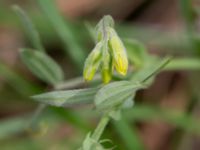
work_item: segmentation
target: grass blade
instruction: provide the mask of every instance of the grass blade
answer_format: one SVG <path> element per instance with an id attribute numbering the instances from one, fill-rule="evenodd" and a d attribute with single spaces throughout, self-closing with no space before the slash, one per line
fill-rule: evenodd
<path id="1" fill-rule="evenodd" d="M 173 110 L 165 109 L 157 107 L 142 105 L 135 105 L 132 109 L 126 112 L 125 113 L 126 118 L 129 120 L 141 121 L 158 120 L 164 121 L 174 125 L 184 130 L 200 135 L 200 121 L 189 115 L 183 112 L 180 112 L 176 110 Z"/>
<path id="2" fill-rule="evenodd" d="M 144 148 L 141 141 L 140 140 L 138 135 L 137 134 L 137 130 L 135 126 L 134 125 L 130 126 L 130 125 L 125 118 L 120 118 L 122 119 L 118 121 L 113 123 L 113 125 L 115 128 L 115 129 L 118 133 L 125 144 L 127 148 L 127 150 L 144 150 Z"/>
<path id="3" fill-rule="evenodd" d="M 14 7 L 13 5 L 13 9 L 16 13 L 20 19 L 22 23 L 27 35 L 29 39 L 32 44 L 33 48 L 34 48 L 43 52 L 45 51 L 45 50 L 42 44 L 38 31 L 37 32 L 36 28 L 30 19 L 27 15 L 19 6 L 15 5 Z"/>
<path id="4" fill-rule="evenodd" d="M 73 33 L 72 29 L 67 23 L 61 16 L 58 11 L 55 4 L 54 4 L 53 0 L 37 0 L 40 6 L 47 17 L 57 32 L 63 42 L 65 47 L 65 51 L 71 56 L 74 61 L 74 63 L 80 68 L 78 69 L 82 69 L 83 64 L 84 60 L 86 57 L 86 55 L 82 48 L 79 45 L 77 41 L 76 35 Z"/>
<path id="5" fill-rule="evenodd" d="M 169 62 L 169 64 L 163 69 L 166 70 L 199 70 L 200 68 L 200 60 L 196 58 L 174 58 L 173 60 Z"/>

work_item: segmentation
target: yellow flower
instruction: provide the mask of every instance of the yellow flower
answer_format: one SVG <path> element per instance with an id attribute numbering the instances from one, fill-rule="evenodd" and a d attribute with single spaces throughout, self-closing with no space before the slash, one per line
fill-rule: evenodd
<path id="1" fill-rule="evenodd" d="M 110 34 L 108 35 L 110 35 L 109 42 L 110 48 L 113 56 L 114 64 L 116 71 L 122 75 L 126 75 L 127 74 L 128 66 L 128 60 L 126 50 L 121 40 L 118 36 L 114 29 L 110 28 L 108 29 Z"/>
<path id="2" fill-rule="evenodd" d="M 101 52 L 102 44 L 103 43 L 99 42 L 92 51 L 87 58 L 85 62 L 83 74 L 85 80 L 88 81 L 92 80 L 95 74 L 98 69 L 101 62 Z"/>

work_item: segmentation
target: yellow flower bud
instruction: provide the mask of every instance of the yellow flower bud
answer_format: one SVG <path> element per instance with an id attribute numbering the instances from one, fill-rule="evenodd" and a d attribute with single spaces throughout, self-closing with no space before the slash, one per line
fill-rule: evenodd
<path id="1" fill-rule="evenodd" d="M 112 58 L 108 50 L 108 48 L 106 44 L 105 47 L 106 50 L 103 51 L 103 53 L 102 57 L 103 55 L 102 59 L 103 57 L 102 64 L 102 68 L 101 72 L 103 81 L 105 84 L 109 83 L 112 78 L 112 67 L 113 63 L 112 62 Z"/>
<path id="2" fill-rule="evenodd" d="M 126 75 L 127 74 L 128 66 L 128 62 L 126 50 L 121 40 L 118 36 L 114 29 L 110 28 L 109 29 L 110 36 L 109 41 L 109 43 L 113 57 L 114 61 L 114 65 L 116 69 L 116 71 L 122 75 Z"/>
<path id="3" fill-rule="evenodd" d="M 85 80 L 88 81 L 92 80 L 95 74 L 98 69 L 101 62 L 101 52 L 102 44 L 103 43 L 99 42 L 92 51 L 87 58 L 85 62 L 83 74 Z"/>
<path id="4" fill-rule="evenodd" d="M 110 70 L 107 69 L 103 69 L 102 71 L 102 75 L 103 83 L 105 84 L 109 83 L 112 77 Z"/>

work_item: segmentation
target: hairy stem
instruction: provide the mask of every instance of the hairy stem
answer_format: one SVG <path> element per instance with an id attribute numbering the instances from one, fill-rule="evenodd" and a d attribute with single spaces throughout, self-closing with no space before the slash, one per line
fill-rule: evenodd
<path id="1" fill-rule="evenodd" d="M 103 116 L 100 121 L 98 125 L 94 131 L 92 135 L 92 138 L 97 141 L 99 141 L 100 138 L 102 134 L 110 119 L 108 115 L 107 114 Z"/>

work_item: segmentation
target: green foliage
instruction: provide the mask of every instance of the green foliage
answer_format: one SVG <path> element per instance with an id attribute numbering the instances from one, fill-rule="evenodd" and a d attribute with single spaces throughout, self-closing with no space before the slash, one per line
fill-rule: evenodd
<path id="1" fill-rule="evenodd" d="M 97 141 L 96 141 L 93 139 L 92 139 L 90 135 L 92 134 L 88 133 L 84 141 L 83 142 L 83 143 L 82 147 L 77 150 L 95 150 L 93 149 L 98 150 L 107 150 L 105 149 L 104 149 L 102 145 Z"/>
<path id="2" fill-rule="evenodd" d="M 99 88 L 90 88 L 88 89 L 81 89 L 73 90 L 59 91 L 55 91 L 42 94 L 38 95 L 32 96 L 32 98 L 40 102 L 51 105 L 56 106 L 62 107 L 69 106 L 78 105 L 83 104 L 92 103 L 92 102 L 94 98 L 95 94 Z"/>
<path id="3" fill-rule="evenodd" d="M 4 78 L 9 85 L 11 86 L 17 91 L 21 94 L 25 96 L 27 96 L 34 93 L 35 92 L 41 91 L 41 88 L 37 85 L 28 80 L 25 76 L 16 72 L 10 68 L 5 64 L 1 62 L 0 63 L 0 76 Z"/>
<path id="4" fill-rule="evenodd" d="M 44 81 L 48 83 L 53 85 L 57 83 L 62 81 L 64 77 L 63 73 L 60 67 L 54 60 L 44 53 L 39 51 L 28 49 L 21 49 L 20 54 L 22 60 L 33 73 L 38 77 Z"/>
<path id="5" fill-rule="evenodd" d="M 68 123 L 69 123 L 81 130 L 86 131 L 90 130 L 91 127 L 90 126 L 86 119 L 84 117 L 80 116 L 80 113 L 75 111 L 76 110 L 69 110 L 64 108 L 56 107 L 50 107 L 50 110 L 54 110 L 51 112 L 55 114 L 55 115 Z"/>
<path id="6" fill-rule="evenodd" d="M 24 130 L 26 126 L 27 120 L 25 117 L 20 117 L 18 118 L 13 118 L 6 120 L 0 122 L 0 140 L 7 138 L 18 133 L 20 133 L 20 131 Z"/>
<path id="7" fill-rule="evenodd" d="M 121 120 L 114 122 L 113 121 L 113 126 L 114 126 L 116 131 L 120 136 L 120 137 L 125 145 L 126 145 L 127 149 L 128 150 L 135 150 L 133 149 L 140 150 L 144 150 L 144 147 L 138 135 L 137 130 L 135 125 L 133 124 L 130 125 L 126 118 L 122 118 Z"/>
<path id="8" fill-rule="evenodd" d="M 32 22 L 26 14 L 21 8 L 17 6 L 13 6 L 14 11 L 16 12 L 20 19 L 22 23 L 28 37 L 34 48 L 44 52 L 45 50 L 42 44 L 38 31 L 37 32 L 36 28 Z"/>
<path id="9" fill-rule="evenodd" d="M 200 121 L 185 112 L 182 112 L 178 110 L 165 108 L 155 107 L 157 106 L 140 105 L 136 105 L 135 104 L 134 109 L 129 109 L 124 115 L 128 120 L 133 121 L 131 120 L 140 121 L 146 121 L 161 120 L 165 122 L 167 122 L 176 126 L 182 129 L 195 134 L 200 134 Z"/>
<path id="10" fill-rule="evenodd" d="M 114 82 L 110 84 L 104 86 L 100 89 L 99 87 L 86 89 L 69 90 L 63 91 L 55 91 L 42 94 L 38 95 L 32 96 L 32 98 L 43 103 L 48 104 L 55 106 L 66 106 L 82 104 L 89 103 L 93 103 L 94 98 L 95 100 L 95 104 L 98 110 L 99 109 L 109 109 L 118 105 L 133 95 L 136 90 L 144 88 L 144 85 L 142 84 L 141 83 L 154 75 L 154 73 L 161 69 L 169 62 L 169 58 L 164 59 L 161 63 L 157 63 L 153 64 L 153 70 L 152 68 L 145 72 L 141 78 L 140 76 L 140 80 L 128 81 L 122 81 Z M 120 98 L 117 101 L 116 98 Z"/>
<path id="11" fill-rule="evenodd" d="M 70 55 L 72 59 L 79 69 L 82 70 L 82 65 L 86 56 L 85 57 L 85 52 L 82 47 L 79 46 L 79 44 L 76 39 L 76 35 L 74 35 L 73 31 L 68 22 L 64 21 L 64 20 L 59 13 L 57 9 L 55 4 L 54 4 L 53 0 L 36 0 L 43 11 L 45 15 L 49 20 L 52 26 L 54 27 L 62 41 L 65 47 L 65 52 Z"/>
<path id="12" fill-rule="evenodd" d="M 160 70 L 161 70 L 167 66 L 167 64 L 171 61 L 171 57 L 167 57 L 162 59 L 161 58 L 153 57 L 152 56 L 148 58 L 145 63 L 142 69 L 139 70 L 132 75 L 131 78 L 132 81 L 143 82 L 146 84 L 150 85 L 152 83 L 155 76 L 156 75 L 158 74 Z"/>
<path id="13" fill-rule="evenodd" d="M 143 87 L 145 86 L 139 83 L 137 83 L 126 81 L 119 81 L 117 82 L 113 82 L 109 84 L 104 86 L 96 93 L 94 102 L 97 110 L 112 110 L 113 108 L 120 107 L 125 101 L 126 100 L 133 95 L 135 95 L 135 92 L 139 89 L 145 88 Z"/>
<path id="14" fill-rule="evenodd" d="M 144 67 L 143 66 L 148 59 L 147 58 L 148 56 L 146 47 L 141 43 L 138 41 L 130 39 L 125 39 L 124 42 L 126 49 L 127 49 L 128 57 L 132 64 L 134 64 L 134 67 L 137 69 L 142 68 L 140 67 Z"/>
<path id="15" fill-rule="evenodd" d="M 174 58 L 173 60 L 169 62 L 169 64 L 163 69 L 166 70 L 199 70 L 200 68 L 200 60 L 197 58 Z"/>
<path id="16" fill-rule="evenodd" d="M 192 0 L 180 0 L 180 4 L 181 8 L 180 6 L 182 13 L 182 15 L 184 19 L 186 24 L 190 31 L 192 29 L 193 31 L 194 27 L 194 25 L 193 27 L 195 20 L 196 16 L 195 11 L 192 5 Z"/>

